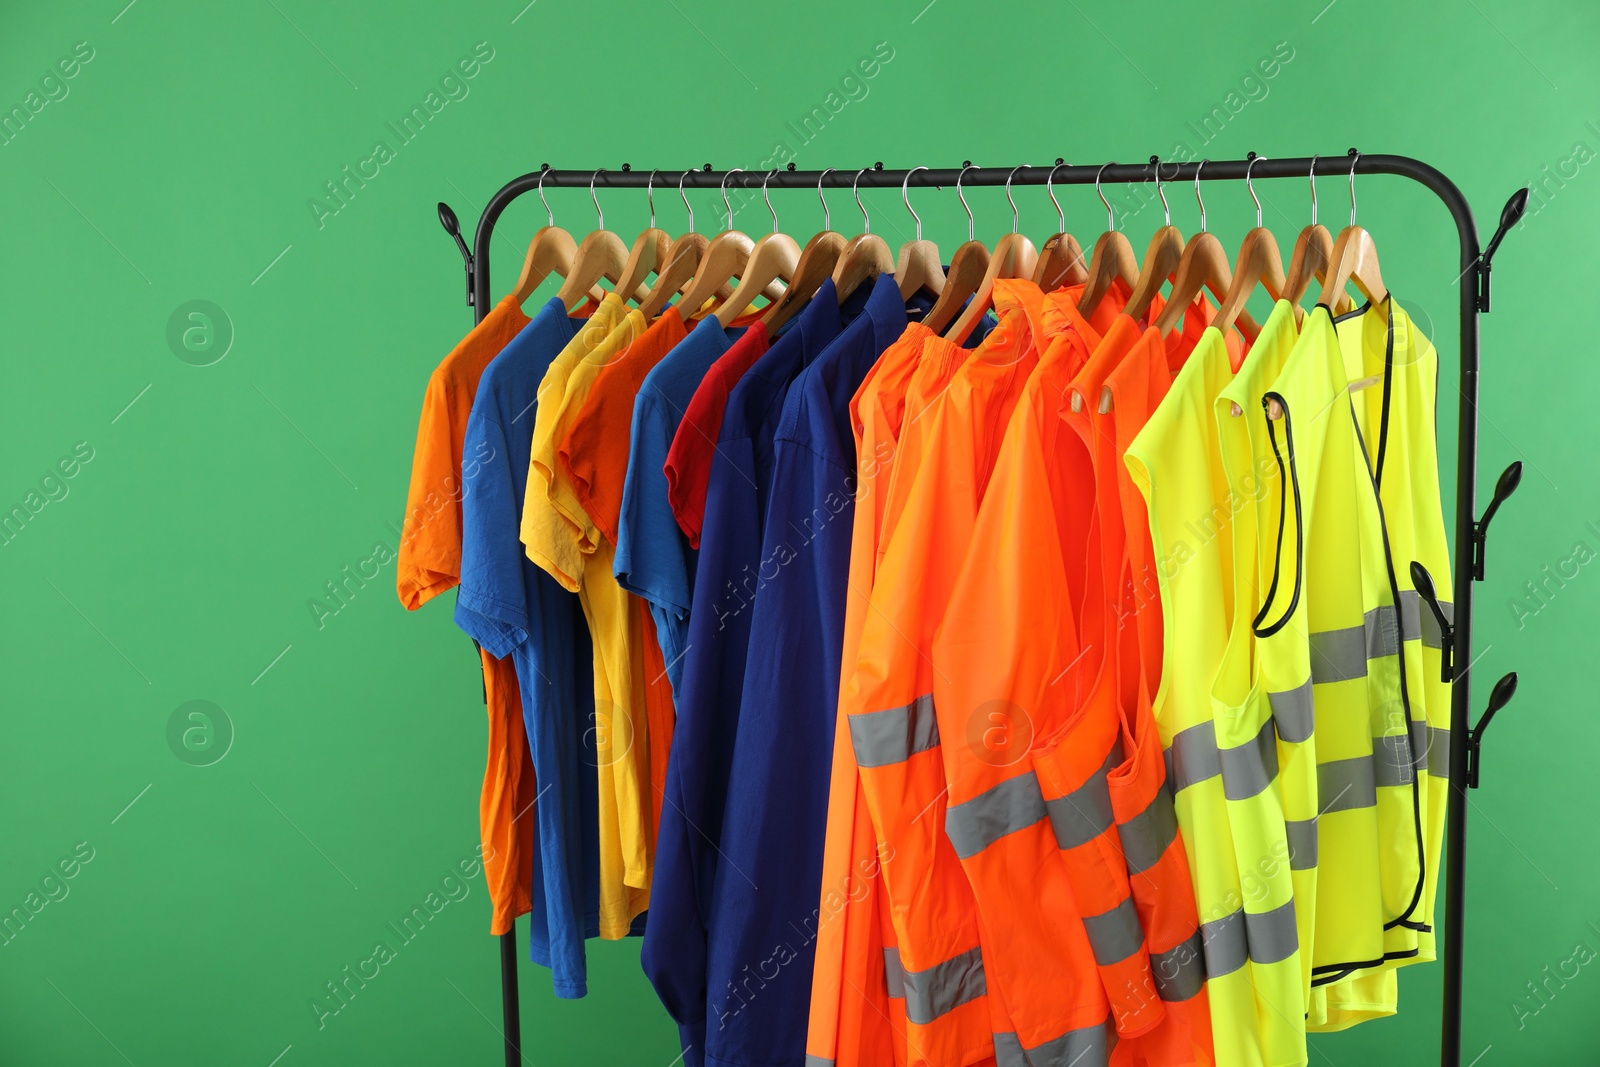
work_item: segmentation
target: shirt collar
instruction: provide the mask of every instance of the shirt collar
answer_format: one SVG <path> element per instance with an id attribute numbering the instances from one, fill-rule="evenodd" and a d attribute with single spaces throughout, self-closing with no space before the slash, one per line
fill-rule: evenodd
<path id="1" fill-rule="evenodd" d="M 900 295 L 897 283 L 891 274 L 885 273 L 877 277 L 863 311 L 863 317 L 870 320 L 874 350 L 879 353 L 887 349 L 905 330 L 907 323 L 906 306 Z"/>

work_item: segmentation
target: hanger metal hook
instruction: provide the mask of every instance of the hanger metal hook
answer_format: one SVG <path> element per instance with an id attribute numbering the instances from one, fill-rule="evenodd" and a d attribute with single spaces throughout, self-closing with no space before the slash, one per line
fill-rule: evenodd
<path id="1" fill-rule="evenodd" d="M 772 233 L 778 233 L 778 222 L 776 212 L 771 203 L 768 191 L 768 183 L 771 177 L 779 171 L 775 168 L 764 177 L 762 187 L 762 195 L 772 219 Z"/>
<path id="2" fill-rule="evenodd" d="M 1263 224 L 1263 217 L 1262 204 L 1253 187 L 1253 182 L 1251 174 L 1254 164 L 1264 158 L 1252 154 L 1247 163 L 1246 183 L 1248 191 L 1255 205 L 1256 213 L 1256 228 L 1261 228 Z"/>
<path id="3" fill-rule="evenodd" d="M 656 225 L 656 216 L 653 199 L 653 181 L 658 172 L 656 169 L 652 169 L 647 179 L 647 199 L 649 206 L 649 228 L 653 229 Z"/>
<path id="4" fill-rule="evenodd" d="M 1311 214 L 1311 224 L 1315 227 L 1318 223 L 1318 208 L 1317 191 L 1315 181 L 1315 168 L 1318 156 L 1314 155 L 1311 160 L 1309 176 L 1309 181 L 1311 192 L 1312 209 Z"/>
<path id="5" fill-rule="evenodd" d="M 1013 168 L 1008 175 L 1005 185 L 1005 193 L 1008 201 L 1013 211 L 1013 235 L 1019 232 L 1019 214 L 1017 206 L 1013 198 L 1011 190 L 1012 179 L 1017 171 L 1023 169 L 1031 169 L 1030 165 L 1023 164 Z"/>
<path id="6" fill-rule="evenodd" d="M 595 183 L 599 175 L 605 172 L 603 168 L 595 171 L 592 175 L 589 189 L 597 214 L 597 230 L 605 230 L 604 223 L 603 212 L 599 204 L 595 189 Z"/>
<path id="7" fill-rule="evenodd" d="M 694 213 L 689 201 L 684 190 L 684 181 L 687 176 L 693 170 L 692 168 L 682 173 L 678 186 L 680 194 L 688 215 L 689 231 L 692 233 L 696 232 L 695 228 Z"/>
<path id="8" fill-rule="evenodd" d="M 1097 172 L 1095 183 L 1095 188 L 1097 195 L 1106 209 L 1108 219 L 1107 228 L 1108 232 L 1115 230 L 1115 219 L 1114 212 L 1103 192 L 1101 185 L 1101 176 L 1103 172 L 1112 163 L 1105 163 Z"/>
<path id="9" fill-rule="evenodd" d="M 726 222 L 725 229 L 731 231 L 732 227 L 732 212 L 731 205 L 726 191 L 728 178 L 735 172 L 743 173 L 743 168 L 731 168 L 725 173 L 721 183 L 721 194 L 724 201 L 726 214 Z"/>
<path id="10" fill-rule="evenodd" d="M 1200 190 L 1201 173 L 1205 164 L 1210 160 L 1202 159 L 1197 165 L 1194 182 L 1195 196 L 1199 207 L 1200 221 L 1200 232 L 1207 232 L 1207 219 L 1206 210 Z"/>
<path id="11" fill-rule="evenodd" d="M 1151 161 L 1155 177 L 1156 191 L 1163 205 L 1164 213 L 1164 225 L 1171 225 L 1170 208 L 1162 184 L 1160 176 L 1160 162 L 1158 156 L 1152 156 Z"/>
<path id="12" fill-rule="evenodd" d="M 824 231 L 831 231 L 831 216 L 829 208 L 822 191 L 823 181 L 827 174 L 831 173 L 836 169 L 829 167 L 820 172 L 818 178 L 817 193 L 824 212 Z"/>
<path id="13" fill-rule="evenodd" d="M 539 178 L 538 187 L 539 196 L 542 204 L 546 207 L 547 213 L 547 225 L 554 227 L 553 211 L 550 208 L 544 194 L 543 185 L 545 178 L 550 168 L 545 164 L 541 169 Z"/>
<path id="14" fill-rule="evenodd" d="M 1053 177 L 1056 171 L 1063 166 L 1069 166 L 1062 160 L 1052 167 L 1047 177 L 1047 193 L 1058 214 L 1058 233 L 1065 233 L 1064 213 L 1053 191 Z"/>
<path id="15" fill-rule="evenodd" d="M 870 168 L 861 168 L 853 180 L 852 185 L 852 192 L 856 203 L 863 216 L 863 234 L 871 234 L 869 215 L 859 196 L 858 184 L 860 176 Z"/>
<path id="16" fill-rule="evenodd" d="M 917 166 L 908 171 L 902 185 L 903 200 L 907 209 L 912 215 L 915 221 L 915 240 L 920 242 L 922 238 L 922 224 L 919 216 L 912 206 L 909 200 L 908 187 L 910 176 L 918 171 L 930 169 L 925 166 Z"/>
<path id="17" fill-rule="evenodd" d="M 1349 174 L 1350 208 L 1350 225 L 1355 227 L 1357 215 L 1357 205 L 1354 180 L 1356 168 L 1360 155 L 1358 151 L 1351 149 L 1351 166 Z"/>
<path id="18" fill-rule="evenodd" d="M 975 240 L 975 222 L 973 214 L 964 196 L 961 183 L 967 169 L 973 169 L 971 162 L 964 162 L 956 181 L 956 192 L 969 221 L 969 242 Z"/>

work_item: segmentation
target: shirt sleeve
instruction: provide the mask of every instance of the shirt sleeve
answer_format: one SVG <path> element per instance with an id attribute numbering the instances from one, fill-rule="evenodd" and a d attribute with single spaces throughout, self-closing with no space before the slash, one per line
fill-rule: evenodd
<path id="1" fill-rule="evenodd" d="M 539 402 L 531 448 L 529 471 L 520 526 L 520 536 L 528 557 L 570 591 L 578 591 L 583 567 L 582 534 L 555 506 L 557 468 L 555 432 L 564 400 L 547 378 L 540 389 Z"/>
<path id="2" fill-rule="evenodd" d="M 495 658 L 503 658 L 526 639 L 530 628 L 522 570 L 522 554 L 515 532 L 518 528 L 513 475 L 503 427 L 496 418 L 475 410 L 469 419 L 463 453 L 463 471 L 461 583 L 455 611 L 455 622 Z"/>
<path id="3" fill-rule="evenodd" d="M 673 427 L 651 392 L 642 392 L 633 412 L 629 459 L 623 494 L 614 572 L 623 588 L 678 616 L 687 616 L 690 605 L 690 567 L 687 544 L 673 517 L 663 466 Z"/>
<path id="4" fill-rule="evenodd" d="M 412 611 L 457 583 L 460 562 L 459 475 L 450 448 L 450 404 L 446 384 L 434 378 L 427 387 L 420 416 L 397 566 L 397 591 L 403 606 Z"/>

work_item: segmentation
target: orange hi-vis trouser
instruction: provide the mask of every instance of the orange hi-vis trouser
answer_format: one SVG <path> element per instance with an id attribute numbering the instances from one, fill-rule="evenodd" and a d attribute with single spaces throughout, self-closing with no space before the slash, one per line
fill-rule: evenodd
<path id="1" fill-rule="evenodd" d="M 1010 311 L 957 375 L 941 399 L 904 513 L 882 558 L 846 702 L 850 705 L 850 731 L 875 827 L 896 856 L 882 868 L 906 973 L 908 1037 L 916 1053 L 920 1026 L 949 1028 L 942 1016 L 959 1014 L 982 993 L 993 1007 L 1001 995 L 1013 1030 L 994 1012 L 992 1044 L 998 1061 L 1057 1042 L 1078 1042 L 1083 1030 L 1104 1050 L 1106 1006 L 1097 981 L 1083 982 L 1094 965 L 1045 821 L 1041 819 L 1027 832 L 1008 835 L 1000 846 L 968 852 L 957 806 L 1018 775 L 1015 768 L 992 767 L 969 754 L 965 722 L 951 720 L 931 694 L 936 680 L 927 654 L 987 476 L 992 445 L 981 438 L 998 433 L 1034 350 L 1030 316 Z M 950 821 L 945 821 L 944 780 L 950 781 Z M 1019 877 L 1031 886 L 1025 898 L 1014 893 Z M 1025 783 L 1042 809 L 1031 773 Z M 1020 844 L 1030 851 L 1008 856 Z"/>

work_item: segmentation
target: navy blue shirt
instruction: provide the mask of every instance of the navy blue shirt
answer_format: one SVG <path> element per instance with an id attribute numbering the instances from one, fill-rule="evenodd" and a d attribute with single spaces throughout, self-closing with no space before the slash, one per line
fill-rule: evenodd
<path id="1" fill-rule="evenodd" d="M 462 498 L 463 536 L 460 585 L 455 614 L 457 624 L 497 658 L 513 656 L 539 794 L 532 814 L 538 870 L 531 882 L 530 955 L 551 970 L 556 996 L 576 999 L 586 994 L 585 936 L 597 935 L 599 883 L 597 774 L 594 742 L 584 731 L 593 717 L 592 658 L 588 628 L 577 598 L 526 557 L 519 537 L 521 509 L 528 475 L 537 389 L 550 362 L 575 335 L 583 320 L 569 318 L 560 300 L 551 300 L 482 372 L 466 431 L 464 455 L 490 455 Z"/>
<path id="2" fill-rule="evenodd" d="M 651 914 L 642 953 L 642 964 L 665 1006 L 679 1023 L 686 1067 L 702 1065 L 705 1046 L 707 927 L 723 812 L 750 622 L 749 599 L 754 596 L 773 440 L 789 383 L 832 342 L 865 303 L 866 289 L 840 307 L 831 279 L 826 281 L 771 347 L 746 371 L 729 395 L 711 467 L 680 682 L 673 684 L 677 713 L 652 881 Z"/>
<path id="3" fill-rule="evenodd" d="M 631 426 L 629 463 L 624 485 L 613 569 L 620 586 L 647 601 L 674 694 L 681 683 L 682 663 L 696 562 L 696 558 L 672 511 L 664 469 L 668 451 L 688 404 L 709 368 L 744 331 L 743 327 L 724 329 L 714 317 L 707 316 L 648 373 L 636 397 Z"/>
<path id="4" fill-rule="evenodd" d="M 707 1067 L 804 1063 L 842 645 L 848 565 L 852 534 L 856 456 L 848 404 L 874 362 L 903 333 L 909 318 L 893 278 L 885 274 L 874 282 L 863 311 L 799 376 L 787 391 L 775 439 L 774 464 L 758 568 L 759 590 L 748 612 L 750 629 L 712 906 L 708 960 Z"/>

